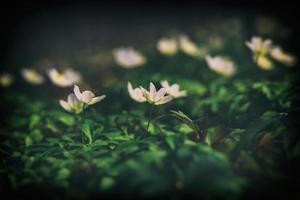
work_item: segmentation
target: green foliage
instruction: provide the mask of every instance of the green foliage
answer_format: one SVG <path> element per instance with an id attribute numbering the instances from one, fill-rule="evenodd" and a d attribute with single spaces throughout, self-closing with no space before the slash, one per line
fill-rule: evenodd
<path id="1" fill-rule="evenodd" d="M 189 57 L 181 52 L 172 57 L 164 57 L 152 49 L 148 49 L 146 65 L 140 68 L 129 70 L 112 67 L 109 72 L 112 76 L 111 80 L 104 80 L 106 99 L 97 104 L 90 106 L 80 115 L 72 115 L 64 111 L 56 101 L 65 94 L 56 96 L 58 88 L 43 86 L 50 93 L 31 95 L 31 87 L 26 94 L 23 90 L 8 91 L 1 100 L 1 108 L 5 108 L 8 103 L 14 104 L 9 108 L 10 114 L 1 122 L 0 133 L 0 175 L 9 187 L 16 191 L 37 186 L 75 191 L 84 195 L 83 200 L 93 194 L 110 192 L 131 195 L 137 194 L 143 197 L 155 197 L 162 194 L 193 194 L 200 199 L 237 199 L 247 190 L 257 186 L 261 180 L 276 181 L 285 175 L 280 162 L 298 159 L 300 155 L 300 142 L 294 126 L 291 113 L 298 109 L 296 105 L 298 97 L 293 87 L 294 75 L 284 68 L 266 72 L 260 71 L 244 48 L 244 35 L 240 33 L 223 33 L 229 38 L 224 38 L 225 49 L 205 48 L 209 51 L 233 55 L 237 59 L 238 73 L 230 78 L 220 77 L 209 69 L 203 58 Z M 152 80 L 158 87 L 161 80 L 167 80 L 171 83 L 178 83 L 181 89 L 186 90 L 188 96 L 172 100 L 170 103 L 160 106 L 155 106 L 149 131 L 145 130 L 148 120 L 148 107 L 144 104 L 135 102 L 129 98 L 126 84 L 129 79 L 133 84 L 146 86 Z M 94 78 L 84 77 L 89 81 L 94 82 Z M 99 83 L 90 86 L 98 89 Z M 239 41 L 233 42 L 231 34 Z M 207 45 L 207 41 L 203 41 L 203 46 Z M 282 73 L 287 74 L 283 78 Z"/>

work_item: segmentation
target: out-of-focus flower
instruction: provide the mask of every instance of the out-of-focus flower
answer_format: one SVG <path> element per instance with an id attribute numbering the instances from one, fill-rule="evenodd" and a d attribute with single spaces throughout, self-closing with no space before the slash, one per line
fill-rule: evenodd
<path id="1" fill-rule="evenodd" d="M 37 72 L 37 71 L 33 69 L 24 68 L 21 70 L 21 74 L 26 81 L 32 84 L 38 85 L 43 83 L 44 81 L 44 77 Z"/>
<path id="2" fill-rule="evenodd" d="M 270 51 L 272 47 L 272 41 L 269 39 L 264 40 L 260 37 L 252 37 L 250 42 L 247 41 L 245 42 L 246 46 L 250 48 L 251 50 L 255 55 L 256 56 L 263 56 L 267 55 Z"/>
<path id="3" fill-rule="evenodd" d="M 79 87 L 76 85 L 74 85 L 74 93 L 78 100 L 88 105 L 91 105 L 99 102 L 105 98 L 106 96 L 107 95 L 103 95 L 95 97 L 94 93 L 92 93 L 92 92 L 88 90 L 81 92 L 80 91 Z"/>
<path id="4" fill-rule="evenodd" d="M 247 42 L 245 43 L 247 47 L 251 48 L 250 49 L 253 53 L 253 60 L 261 69 L 266 70 L 270 70 L 273 68 L 272 63 L 268 58 L 267 56 L 269 55 L 272 48 L 272 42 L 270 39 L 264 40 L 260 37 L 252 37 L 251 42 Z"/>
<path id="5" fill-rule="evenodd" d="M 172 100 L 173 98 L 173 97 L 169 95 L 165 96 L 166 92 L 166 89 L 164 88 L 159 89 L 161 90 L 156 91 L 156 89 L 153 83 L 151 81 L 150 86 L 149 91 L 148 91 L 142 87 L 140 87 L 143 95 L 146 99 L 148 103 L 155 105 L 159 105 L 164 104 Z"/>
<path id="6" fill-rule="evenodd" d="M 68 87 L 78 83 L 81 81 L 81 77 L 80 74 L 71 69 L 67 69 L 63 72 L 59 72 L 54 68 L 53 68 L 48 71 L 48 75 L 52 82 L 56 85 L 60 87 Z"/>
<path id="7" fill-rule="evenodd" d="M 256 61 L 255 61 L 260 68 L 264 70 L 269 70 L 273 69 L 273 67 L 272 63 L 268 57 L 266 56 L 261 56 L 257 57 Z"/>
<path id="8" fill-rule="evenodd" d="M 288 66 L 291 66 L 295 64 L 296 62 L 296 57 L 290 54 L 285 52 L 279 47 L 275 47 L 271 49 L 270 54 L 271 55 L 273 59 L 277 60 L 277 61 L 282 63 Z"/>
<path id="9" fill-rule="evenodd" d="M 165 81 L 161 81 L 161 83 L 162 87 L 167 91 L 165 92 L 175 98 L 183 97 L 187 95 L 185 90 L 180 91 L 180 87 L 178 84 L 174 84 L 170 85 L 168 82 L 169 81 L 163 80 Z"/>
<path id="10" fill-rule="evenodd" d="M 142 92 L 140 88 L 137 88 L 133 89 L 132 85 L 129 81 L 127 85 L 129 94 L 132 99 L 138 102 L 145 102 L 146 100 L 146 98 L 144 97 Z"/>
<path id="11" fill-rule="evenodd" d="M 4 87 L 7 87 L 11 85 L 13 81 L 13 79 L 12 75 L 11 75 L 7 73 L 4 73 L 0 75 L 0 85 Z"/>
<path id="12" fill-rule="evenodd" d="M 125 48 L 118 48 L 113 51 L 113 53 L 116 63 L 122 67 L 128 69 L 135 68 L 144 64 L 145 64 L 146 60 L 146 58 L 139 52 L 135 50 L 131 47 L 127 47 Z"/>
<path id="13" fill-rule="evenodd" d="M 179 38 L 179 46 L 182 51 L 188 55 L 193 56 L 199 56 L 200 53 L 201 55 L 201 50 L 198 48 L 196 44 L 191 41 L 188 37 L 189 36 L 183 35 L 182 34 Z"/>
<path id="14" fill-rule="evenodd" d="M 178 46 L 177 44 L 177 40 L 174 38 L 161 38 L 157 43 L 157 48 L 159 51 L 161 53 L 168 56 L 171 56 L 177 53 Z"/>
<path id="15" fill-rule="evenodd" d="M 208 65 L 210 69 L 224 76 L 231 76 L 235 73 L 236 69 L 234 63 L 230 60 L 229 59 L 217 56 L 216 57 L 212 57 L 208 55 L 205 58 Z"/>
<path id="16" fill-rule="evenodd" d="M 66 111 L 77 114 L 81 113 L 83 110 L 84 103 L 78 100 L 76 96 L 72 93 L 68 95 L 67 101 L 61 100 L 59 102 L 60 104 Z"/>

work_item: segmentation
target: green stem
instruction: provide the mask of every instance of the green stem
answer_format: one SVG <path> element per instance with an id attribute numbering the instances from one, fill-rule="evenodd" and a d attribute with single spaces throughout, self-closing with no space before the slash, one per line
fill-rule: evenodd
<path id="1" fill-rule="evenodd" d="M 151 106 L 148 118 L 147 128 L 147 132 L 150 132 L 148 130 L 150 125 L 152 114 L 154 105 L 151 105 Z"/>
<path id="2" fill-rule="evenodd" d="M 81 125 L 82 119 L 80 115 L 79 114 L 75 114 L 75 120 L 77 123 L 75 124 L 79 124 L 80 127 Z M 84 136 L 82 131 L 80 128 L 79 130 L 81 134 L 81 140 L 82 144 L 85 144 L 84 140 Z"/>

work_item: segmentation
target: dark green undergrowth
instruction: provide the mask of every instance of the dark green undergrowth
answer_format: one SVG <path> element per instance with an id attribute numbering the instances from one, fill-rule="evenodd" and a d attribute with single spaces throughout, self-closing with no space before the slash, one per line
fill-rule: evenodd
<path id="1" fill-rule="evenodd" d="M 10 192 L 21 196 L 27 192 L 43 191 L 48 198 L 77 198 L 82 199 L 120 194 L 120 198 L 135 196 L 154 198 L 161 196 L 176 198 L 192 196 L 202 199 L 249 199 L 261 197 L 271 197 L 284 194 L 291 195 L 296 191 L 287 184 L 293 182 L 297 174 L 295 162 L 299 160 L 300 146 L 297 121 L 295 116 L 299 108 L 299 89 L 297 81 L 298 68 L 285 68 L 276 62 L 274 71 L 262 71 L 252 62 L 250 53 L 243 44 L 248 36 L 237 33 L 236 41 L 230 43 L 232 36 L 225 35 L 225 49 L 213 52 L 227 54 L 237 59 L 238 74 L 230 78 L 223 78 L 208 69 L 204 61 L 189 57 L 180 53 L 173 57 L 165 57 L 158 54 L 151 45 L 145 50 L 148 61 L 145 66 L 130 71 L 112 67 L 115 78 L 101 88 L 95 89 L 108 97 L 101 102 L 89 107 L 80 115 L 73 115 L 66 112 L 59 106 L 58 100 L 64 98 L 71 89 L 59 89 L 52 85 L 32 86 L 17 80 L 14 87 L 1 89 L 0 168 L 1 186 L 3 191 Z M 131 81 L 135 86 L 142 85 L 146 87 L 151 80 L 157 85 L 165 79 L 172 83 L 177 83 L 187 91 L 187 97 L 176 99 L 167 104 L 155 107 L 149 131 L 146 130 L 150 105 L 133 102 L 127 91 L 127 81 Z M 89 83 L 89 77 L 85 77 L 83 69 L 79 68 L 85 79 Z M 282 182 L 283 190 L 276 190 Z"/>

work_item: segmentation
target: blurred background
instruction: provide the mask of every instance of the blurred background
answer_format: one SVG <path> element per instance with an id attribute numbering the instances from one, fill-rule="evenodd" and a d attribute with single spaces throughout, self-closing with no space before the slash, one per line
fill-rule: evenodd
<path id="1" fill-rule="evenodd" d="M 288 49 L 297 50 L 298 38 L 295 32 L 297 15 L 296 7 L 289 1 L 279 3 L 273 2 L 248 1 L 244 2 L 234 1 L 216 1 L 186 2 L 172 2 L 156 3 L 146 2 L 140 3 L 132 1 L 124 2 L 108 1 L 104 2 L 90 1 L 83 2 L 77 1 L 41 1 L 17 2 L 2 6 L 1 11 L 1 47 L 2 52 L 1 68 L 28 67 L 54 65 L 94 66 L 108 65 L 110 61 L 106 54 L 113 48 L 120 46 L 133 46 L 138 48 L 148 46 L 150 41 L 154 41 L 167 34 L 184 33 L 193 38 L 200 37 L 214 36 L 214 32 L 220 34 L 230 29 L 232 33 L 255 27 L 256 32 L 249 32 L 249 37 L 256 34 L 264 36 L 273 33 L 280 38 L 287 37 L 292 38 L 292 46 Z"/>
<path id="2" fill-rule="evenodd" d="M 1 118 L 6 118 L 1 123 L 10 128 L 18 125 L 17 118 L 25 124 L 29 115 L 25 112 L 43 111 L 52 108 L 64 113 L 57 100 L 67 97 L 73 87 L 61 88 L 54 84 L 34 88 L 30 83 L 26 85 L 20 72 L 21 68 L 33 68 L 48 80 L 47 71 L 52 68 L 60 70 L 71 68 L 80 73 L 84 81 L 81 87 L 90 89 L 97 94 L 106 94 L 108 98 L 88 113 L 92 119 L 105 119 L 121 113 L 128 119 L 126 112 L 136 110 L 143 116 L 147 116 L 144 107 L 130 99 L 127 89 L 127 81 L 131 80 L 135 88 L 139 85 L 147 86 L 151 80 L 156 84 L 165 79 L 178 84 L 188 92 L 188 96 L 165 108 L 157 111 L 162 113 L 166 110 L 181 110 L 196 119 L 203 116 L 208 119 L 208 127 L 215 127 L 221 124 L 225 127 L 250 127 L 249 123 L 261 116 L 264 112 L 273 109 L 279 112 L 281 117 L 288 115 L 288 121 L 292 127 L 299 127 L 298 122 L 294 116 L 299 110 L 299 101 L 292 104 L 288 98 L 290 93 L 297 94 L 300 87 L 289 87 L 300 82 L 293 79 L 299 73 L 298 62 L 294 68 L 281 66 L 278 62 L 274 62 L 274 71 L 266 71 L 261 69 L 253 62 L 252 53 L 244 44 L 254 36 L 272 39 L 274 43 L 299 59 L 299 33 L 297 29 L 298 7 L 291 1 L 278 2 L 246 1 L 220 1 L 216 0 L 193 2 L 188 1 L 180 2 L 163 1 L 164 3 L 124 1 L 120 2 L 112 1 L 106 2 L 98 1 L 55 1 L 43 1 L 10 2 L 11 4 L 1 6 L 0 19 L 1 34 L 0 39 L 1 49 L 0 72 L 13 74 L 15 83 L 9 88 L 1 88 L 0 101 L 7 94 L 0 103 Z M 209 69 L 203 55 L 196 57 L 180 51 L 173 56 L 162 55 L 158 50 L 156 45 L 161 38 L 168 37 L 178 38 L 183 33 L 198 47 L 212 55 L 228 56 L 236 63 L 237 73 L 232 77 L 223 77 Z M 147 60 L 141 68 L 129 69 L 118 64 L 113 52 L 119 47 L 132 47 L 145 56 Z M 281 165 L 290 177 L 296 177 L 296 163 L 284 161 L 274 163 Z M 25 113 L 23 118 L 17 111 L 12 114 L 15 118 L 9 116 L 14 109 Z M 277 181 L 276 188 L 281 188 L 281 182 Z M 289 128 L 290 133 L 295 133 L 295 129 Z M 29 100 L 20 96 L 26 94 Z M 286 115 L 287 110 L 291 107 L 291 111 Z M 292 143 L 297 140 L 291 137 Z M 270 182 L 266 181 L 267 189 Z M 246 194 L 253 194 L 250 190 Z M 24 101 L 30 109 L 26 108 Z M 264 187 L 258 188 L 263 191 Z"/>

